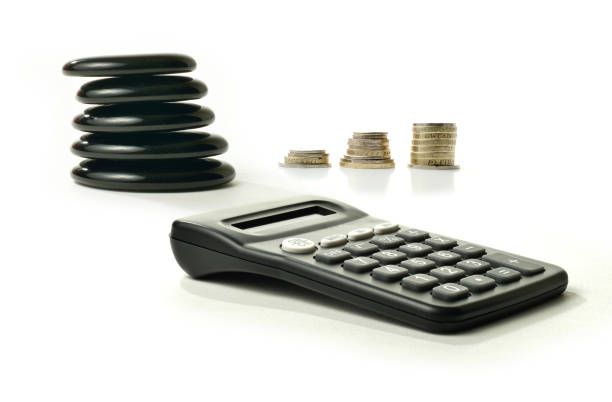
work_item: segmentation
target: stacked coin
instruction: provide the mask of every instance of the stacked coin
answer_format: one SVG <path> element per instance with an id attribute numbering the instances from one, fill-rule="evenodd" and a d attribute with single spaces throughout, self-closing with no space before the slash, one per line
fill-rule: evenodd
<path id="1" fill-rule="evenodd" d="M 456 169 L 460 166 L 455 165 L 455 147 L 457 130 L 455 123 L 413 123 L 413 133 L 411 159 L 410 167 L 434 169 Z"/>
<path id="2" fill-rule="evenodd" d="M 344 156 L 340 161 L 340 167 L 360 169 L 380 169 L 395 168 L 394 161 L 390 157 L 389 143 L 386 132 L 354 132 L 353 137 L 348 140 L 348 148 Z"/>
<path id="3" fill-rule="evenodd" d="M 278 164 L 282 167 L 303 168 L 321 168 L 332 167 L 328 160 L 329 156 L 325 150 L 290 150 L 288 155 L 284 157 L 284 163 Z"/>

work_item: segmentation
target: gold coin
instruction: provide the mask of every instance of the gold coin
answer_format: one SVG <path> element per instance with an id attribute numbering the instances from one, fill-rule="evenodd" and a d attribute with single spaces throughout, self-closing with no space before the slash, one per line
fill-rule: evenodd
<path id="1" fill-rule="evenodd" d="M 456 139 L 413 139 L 412 141 L 412 145 L 415 146 L 454 146 L 456 143 Z"/>
<path id="2" fill-rule="evenodd" d="M 361 156 L 384 157 L 388 157 L 390 154 L 390 150 L 386 149 L 376 150 L 369 149 L 353 148 L 349 148 L 346 152 L 347 155 L 356 156 Z"/>
<path id="3" fill-rule="evenodd" d="M 324 150 L 291 150 L 290 149 L 289 154 L 324 154 L 327 152 Z"/>
<path id="4" fill-rule="evenodd" d="M 457 128 L 455 123 L 413 123 L 413 132 L 418 132 L 422 133 L 429 132 L 456 132 Z"/>
<path id="5" fill-rule="evenodd" d="M 350 155 L 346 155 L 341 159 L 348 161 L 362 161 L 366 162 L 373 161 L 370 163 L 378 163 L 374 161 L 388 161 L 391 159 L 387 156 L 360 156 Z"/>
<path id="6" fill-rule="evenodd" d="M 350 146 L 363 147 L 368 147 L 372 146 L 375 147 L 388 146 L 389 142 L 387 139 L 354 139 L 352 138 L 348 140 L 348 145 Z"/>
<path id="7" fill-rule="evenodd" d="M 444 132 L 428 132 L 422 133 L 418 132 L 414 132 L 413 135 L 413 139 L 456 139 L 456 133 Z"/>
<path id="8" fill-rule="evenodd" d="M 296 157 L 288 156 L 284 158 L 285 163 L 288 164 L 296 163 L 301 164 L 315 164 L 328 163 L 328 158 L 326 157 Z"/>
<path id="9" fill-rule="evenodd" d="M 454 152 L 412 152 L 411 154 L 411 158 L 416 159 L 429 159 L 436 158 L 453 159 L 454 157 Z"/>
<path id="10" fill-rule="evenodd" d="M 326 168 L 331 167 L 331 163 L 319 164 L 293 164 L 279 163 L 280 168 L 281 167 L 292 168 Z"/>
<path id="11" fill-rule="evenodd" d="M 455 147 L 454 145 L 448 146 L 449 145 L 445 146 L 412 146 L 412 151 L 415 152 L 453 152 L 455 151 Z"/>
<path id="12" fill-rule="evenodd" d="M 388 133 L 384 132 L 354 132 L 353 135 L 353 139 L 386 139 Z"/>
<path id="13" fill-rule="evenodd" d="M 394 162 L 392 160 L 388 162 L 382 163 L 365 163 L 345 161 L 341 160 L 340 165 L 341 167 L 359 169 L 387 169 L 395 167 Z"/>
<path id="14" fill-rule="evenodd" d="M 438 158 L 424 158 L 420 159 L 416 158 L 411 158 L 411 164 L 415 165 L 436 166 L 450 166 L 454 165 L 454 157 L 453 159 L 443 158 L 442 159 Z"/>
<path id="15" fill-rule="evenodd" d="M 459 169 L 459 165 L 439 166 L 431 166 L 419 165 L 409 164 L 408 166 L 412 168 L 420 169 L 433 170 L 450 170 Z"/>

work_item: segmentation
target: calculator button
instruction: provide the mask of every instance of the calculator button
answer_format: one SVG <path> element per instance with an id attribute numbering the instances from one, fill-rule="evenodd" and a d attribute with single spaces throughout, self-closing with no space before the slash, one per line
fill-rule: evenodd
<path id="1" fill-rule="evenodd" d="M 308 239 L 300 238 L 289 238 L 283 240 L 281 244 L 281 250 L 291 253 L 303 254 L 315 252 L 316 246 L 314 242 Z"/>
<path id="2" fill-rule="evenodd" d="M 371 237 L 375 234 L 374 233 L 373 229 L 369 228 L 360 228 L 353 230 L 348 233 L 348 239 L 352 241 L 366 239 Z"/>
<path id="3" fill-rule="evenodd" d="M 402 238 L 392 235 L 384 235 L 380 236 L 375 236 L 370 242 L 376 245 L 382 249 L 393 249 L 398 247 L 401 245 L 405 244 L 405 242 Z"/>
<path id="4" fill-rule="evenodd" d="M 471 292 L 476 293 L 483 292 L 495 288 L 496 284 L 494 279 L 481 275 L 474 275 L 467 277 L 460 280 L 460 284 L 468 288 Z"/>
<path id="5" fill-rule="evenodd" d="M 426 232 L 420 230 L 414 229 L 405 229 L 395 234 L 400 237 L 401 237 L 407 241 L 410 242 L 420 242 L 428 238 L 429 234 Z"/>
<path id="6" fill-rule="evenodd" d="M 408 269 L 411 274 L 424 273 L 429 271 L 432 269 L 436 268 L 436 264 L 432 261 L 424 258 L 412 258 L 402 262 L 400 265 L 405 268 Z"/>
<path id="7" fill-rule="evenodd" d="M 424 242 L 429 245 L 436 250 L 446 250 L 453 247 L 457 246 L 457 241 L 452 239 L 444 238 L 445 237 L 435 236 L 437 237 L 432 237 L 425 240 Z"/>
<path id="8" fill-rule="evenodd" d="M 352 255 L 359 256 L 369 255 L 379 251 L 378 247 L 371 243 L 367 242 L 359 242 L 361 243 L 356 243 L 348 245 L 343 250 L 350 252 Z"/>
<path id="9" fill-rule="evenodd" d="M 438 251 L 427 255 L 428 259 L 433 260 L 436 264 L 440 266 L 445 265 L 453 265 L 462 260 L 460 255 L 450 251 Z"/>
<path id="10" fill-rule="evenodd" d="M 375 279 L 387 282 L 393 282 L 401 279 L 409 274 L 408 270 L 402 267 L 395 265 L 386 265 L 381 267 L 375 268 L 372 272 L 372 277 Z"/>
<path id="11" fill-rule="evenodd" d="M 343 245 L 347 243 L 347 236 L 343 234 L 337 234 L 333 235 L 327 236 L 321 239 L 320 242 L 321 247 L 327 248 L 330 247 L 334 247 Z"/>
<path id="12" fill-rule="evenodd" d="M 337 249 L 330 249 L 328 250 L 322 250 L 316 253 L 314 257 L 317 261 L 329 264 L 337 264 L 352 257 L 351 254 L 343 250 Z"/>
<path id="13" fill-rule="evenodd" d="M 450 266 L 443 266 L 438 268 L 432 269 L 429 274 L 439 279 L 440 283 L 456 282 L 457 281 L 465 276 L 465 272 L 463 270 Z"/>
<path id="14" fill-rule="evenodd" d="M 373 229 L 375 234 L 383 234 L 395 232 L 400 229 L 399 228 L 398 224 L 396 224 L 389 222 L 386 222 L 375 225 Z"/>
<path id="15" fill-rule="evenodd" d="M 359 273 L 368 272 L 380 265 L 378 261 L 368 257 L 358 257 L 351 259 L 345 260 L 342 266 L 346 270 Z"/>
<path id="16" fill-rule="evenodd" d="M 407 258 L 406 254 L 398 251 L 392 250 L 384 250 L 373 254 L 371 257 L 379 261 L 383 264 L 395 264 L 406 259 Z"/>
<path id="17" fill-rule="evenodd" d="M 439 284 L 438 279 L 432 276 L 424 274 L 417 274 L 402 278 L 401 286 L 407 289 L 418 291 L 424 291 L 432 289 L 435 286 Z"/>
<path id="18" fill-rule="evenodd" d="M 432 247 L 421 243 L 410 243 L 399 247 L 399 251 L 403 252 L 410 257 L 423 257 L 429 254 L 433 251 Z"/>
<path id="19" fill-rule="evenodd" d="M 485 275 L 493 279 L 498 283 L 502 284 L 509 283 L 519 280 L 521 277 L 520 273 L 510 268 L 500 267 L 487 271 Z"/>
<path id="20" fill-rule="evenodd" d="M 485 261 L 480 260 L 476 259 L 468 259 L 457 263 L 455 266 L 465 271 L 468 275 L 481 274 L 485 272 L 491 268 L 491 264 Z"/>
<path id="21" fill-rule="evenodd" d="M 469 292 L 468 288 L 462 285 L 457 284 L 453 283 L 447 283 L 433 288 L 432 295 L 436 298 L 446 301 L 455 301 L 469 296 Z"/>
<path id="22" fill-rule="evenodd" d="M 461 255 L 464 258 L 477 258 L 482 256 L 486 252 L 485 248 L 469 244 L 465 244 L 454 247 L 452 250 L 454 252 Z"/>
<path id="23" fill-rule="evenodd" d="M 483 257 L 483 261 L 484 260 L 489 262 L 495 266 L 499 266 L 508 267 L 520 272 L 522 274 L 527 276 L 534 275 L 540 273 L 544 271 L 544 267 L 542 265 L 529 262 L 520 259 L 512 256 L 500 253 L 493 253 Z"/>

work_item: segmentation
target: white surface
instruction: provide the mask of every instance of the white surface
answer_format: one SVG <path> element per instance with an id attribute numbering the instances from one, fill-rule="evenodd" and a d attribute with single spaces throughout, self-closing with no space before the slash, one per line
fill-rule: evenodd
<path id="1" fill-rule="evenodd" d="M 610 244 L 610 113 L 611 73 L 609 3 L 601 1 L 425 2 L 268 2 L 62 2 L 21 2 L 4 7 L 0 27 L 2 35 L 2 252 L 0 359 L 1 401 L 266 400 L 374 400 L 442 397 L 457 400 L 486 396 L 488 400 L 606 398 L 610 363 L 612 256 Z M 373 215 L 559 264 L 569 272 L 570 284 L 564 297 L 499 322 L 460 335 L 444 336 L 424 333 L 282 283 L 243 277 L 197 282 L 185 277 L 172 257 L 167 236 L 174 218 L 249 201 L 260 201 L 292 192 L 322 194 L 354 204 Z M 70 118 L 85 108 L 73 98 L 83 79 L 61 76 L 61 65 L 74 57 L 160 51 L 185 52 L 197 59 L 199 68 L 191 75 L 208 83 L 209 95 L 202 101 L 218 114 L 212 129 L 229 139 L 230 151 L 221 157 L 235 164 L 239 177 L 232 185 L 216 191 L 175 194 L 144 194 L 101 191 L 73 185 L 67 172 L 78 161 L 67 149 L 80 134 L 70 127 Z M 458 124 L 457 171 L 436 172 L 408 169 L 411 122 L 450 121 Z M 352 130 L 388 130 L 395 171 L 344 171 L 337 166 Z M 297 147 L 327 148 L 334 165 L 331 169 L 282 169 L 276 165 L 288 150 Z"/>

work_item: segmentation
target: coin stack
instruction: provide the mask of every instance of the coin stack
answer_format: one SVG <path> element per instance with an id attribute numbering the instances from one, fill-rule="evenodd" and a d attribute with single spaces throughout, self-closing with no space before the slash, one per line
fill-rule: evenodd
<path id="1" fill-rule="evenodd" d="M 345 168 L 366 169 L 386 169 L 395 167 L 394 161 L 390 157 L 389 143 L 386 132 L 354 132 L 353 137 L 348 140 L 348 148 L 345 155 L 340 161 L 340 166 Z"/>
<path id="2" fill-rule="evenodd" d="M 455 123 L 413 123 L 413 133 L 411 159 L 410 167 L 429 169 L 456 169 L 460 166 L 454 164 L 456 136 L 457 131 Z"/>
<path id="3" fill-rule="evenodd" d="M 299 168 L 323 168 L 332 167 L 328 160 L 329 156 L 325 150 L 290 150 L 288 155 L 284 157 L 284 163 L 278 164 L 282 167 Z"/>

